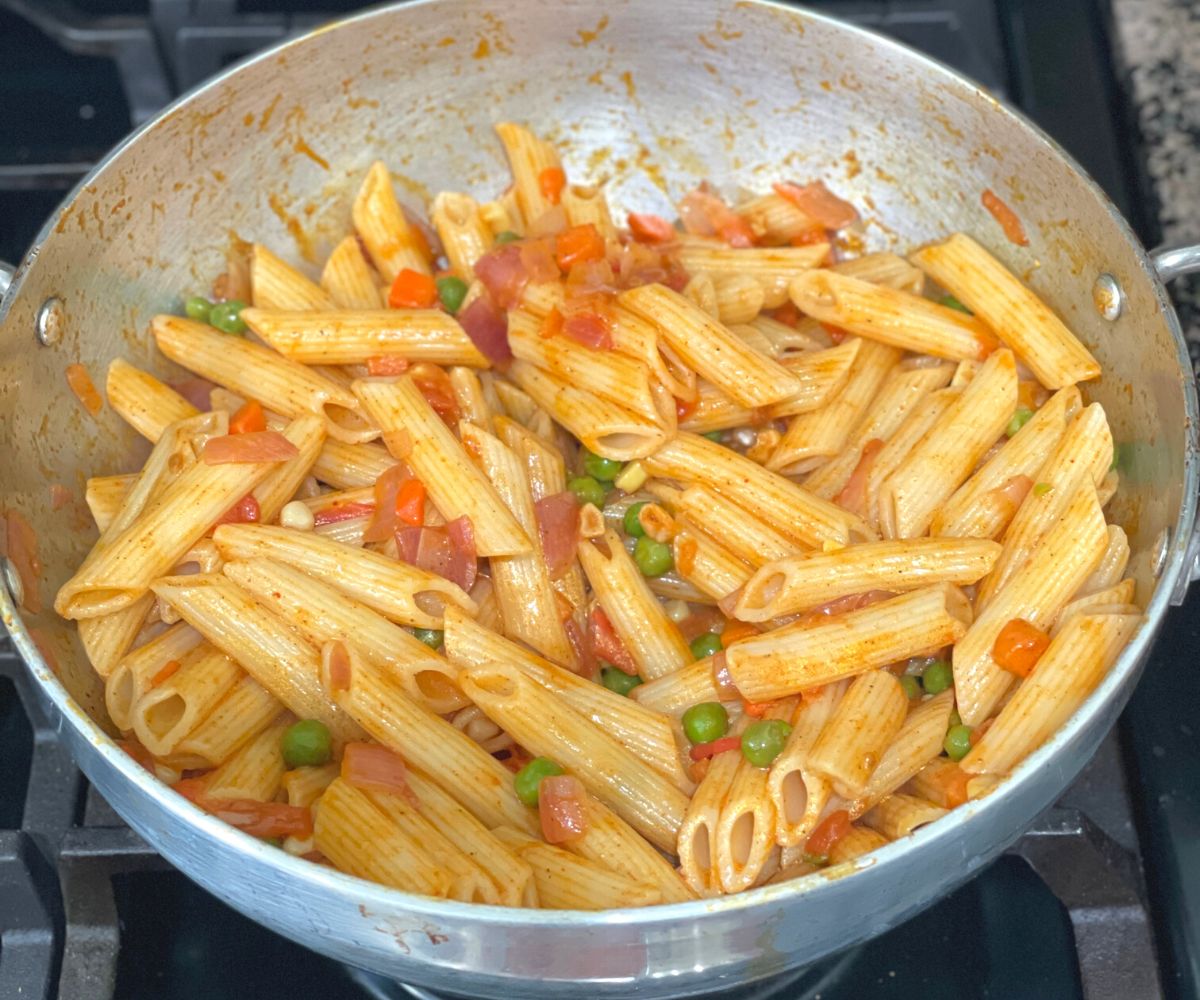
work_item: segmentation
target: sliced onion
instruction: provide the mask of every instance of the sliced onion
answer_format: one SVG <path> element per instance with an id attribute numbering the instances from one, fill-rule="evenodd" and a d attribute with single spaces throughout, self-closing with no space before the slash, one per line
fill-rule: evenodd
<path id="1" fill-rule="evenodd" d="M 377 480 L 374 489 L 375 504 L 371 511 L 372 516 L 363 534 L 363 542 L 380 542 L 392 537 L 398 526 L 396 509 L 398 493 L 402 485 L 412 477 L 408 467 L 401 463 L 388 468 Z"/>
<path id="2" fill-rule="evenodd" d="M 872 438 L 864 445 L 859 461 L 844 487 L 833 500 L 849 512 L 865 517 L 866 511 L 868 479 L 876 457 L 885 444 L 881 439 Z"/>
<path id="3" fill-rule="evenodd" d="M 487 295 L 481 295 L 457 315 L 459 322 L 473 343 L 488 360 L 500 367 L 506 367 L 513 357 L 508 338 L 506 316 Z"/>
<path id="4" fill-rule="evenodd" d="M 828 229 L 837 230 L 849 225 L 858 219 L 858 212 L 852 204 L 838 197 L 828 190 L 822 181 L 818 180 L 802 186 L 793 183 L 783 182 L 774 185 L 775 191 L 794 205 L 809 218 Z"/>
<path id="5" fill-rule="evenodd" d="M 459 585 L 464 591 L 470 591 L 475 581 L 478 570 L 478 560 L 472 521 L 468 516 L 464 515 L 449 522 L 446 527 L 451 546 L 451 565 L 446 578 Z"/>
<path id="6" fill-rule="evenodd" d="M 564 318 L 562 330 L 564 335 L 586 347 L 598 350 L 610 350 L 613 346 L 610 324 L 606 318 L 596 313 L 588 312 L 571 313 Z"/>
<path id="7" fill-rule="evenodd" d="M 178 382 L 170 383 L 170 387 L 195 407 L 202 412 L 210 412 L 212 408 L 211 401 L 211 392 L 216 387 L 214 383 L 200 377 L 191 377 Z"/>
<path id="8" fill-rule="evenodd" d="M 522 247 L 514 242 L 496 248 L 483 255 L 474 265 L 475 274 L 484 285 L 495 303 L 503 310 L 516 304 L 526 283 L 529 279 L 529 274 L 522 257 Z"/>
<path id="9" fill-rule="evenodd" d="M 269 430 L 226 435 L 209 438 L 204 445 L 201 457 L 204 464 L 212 466 L 222 464 L 280 462 L 296 457 L 299 453 L 299 449 L 280 432 Z"/>

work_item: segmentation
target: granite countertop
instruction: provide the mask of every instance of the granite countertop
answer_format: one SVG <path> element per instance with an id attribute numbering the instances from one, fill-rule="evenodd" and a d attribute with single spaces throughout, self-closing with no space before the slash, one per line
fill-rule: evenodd
<path id="1" fill-rule="evenodd" d="M 1145 146 L 1148 170 L 1156 199 L 1164 244 L 1200 243 L 1200 4 L 1192 0 L 1112 0 L 1120 57 L 1129 72 L 1131 93 Z M 1190 346 L 1193 363 L 1200 376 L 1200 276 L 1177 281 L 1172 290 Z"/>

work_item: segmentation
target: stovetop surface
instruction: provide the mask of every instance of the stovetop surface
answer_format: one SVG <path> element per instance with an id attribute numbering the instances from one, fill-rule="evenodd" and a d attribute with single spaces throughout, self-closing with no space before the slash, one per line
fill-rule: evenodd
<path id="1" fill-rule="evenodd" d="M 965 886 L 886 935 L 787 980 L 722 993 L 724 1000 L 887 998 L 1089 998 L 1196 997 L 1200 983 L 1200 785 L 1193 705 L 1200 704 L 1200 604 L 1200 597 L 1171 613 L 1142 682 L 1120 724 L 1083 776 L 1023 842 Z M 399 998 L 410 994 L 294 945 L 234 913 L 149 853 L 82 779 L 19 697 L 20 667 L 0 654 L 0 998 L 212 1000 L 301 996 Z M 67 54 L 6 8 L 58 12 L 59 3 L 0 0 L 0 92 L 11 109 L 0 132 L 0 258 L 19 258 L 39 225 L 83 171 L 150 111 L 156 93 L 175 89 L 266 42 L 358 4 L 344 0 L 307 4 L 290 0 L 77 0 L 74 7 L 89 17 L 144 16 L 153 8 L 209 24 L 248 24 L 246 38 L 230 32 L 219 47 L 193 30 L 191 49 L 176 44 L 181 36 L 157 36 L 165 83 L 144 78 L 132 89 L 109 57 Z M 1127 105 L 1113 62 L 1104 0 L 813 0 L 808 6 L 881 29 L 962 70 L 1019 105 L 1063 144 L 1105 188 L 1148 246 L 1158 236 Z"/>

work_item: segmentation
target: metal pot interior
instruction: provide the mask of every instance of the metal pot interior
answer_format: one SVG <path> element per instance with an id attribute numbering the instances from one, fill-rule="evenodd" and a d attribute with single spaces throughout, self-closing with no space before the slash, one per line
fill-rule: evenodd
<path id="1" fill-rule="evenodd" d="M 518 119 L 559 144 L 571 180 L 607 181 L 612 206 L 675 215 L 671 204 L 705 177 L 729 194 L 765 190 L 773 180 L 819 178 L 864 209 L 866 248 L 900 251 L 959 229 L 975 234 L 1052 304 L 1102 361 L 1105 376 L 1084 391 L 1105 406 L 1117 440 L 1131 443 L 1134 460 L 1112 509 L 1129 534 L 1142 604 L 1150 599 L 1164 536 L 1168 585 L 1176 578 L 1192 513 L 1195 402 L 1174 318 L 1140 248 L 1106 198 L 1049 143 L 982 91 L 894 44 L 812 15 L 770 4 L 671 0 L 652 3 L 439 0 L 378 11 L 289 44 L 210 84 L 143 129 L 77 190 L 47 226 L 6 300 L 0 333 L 0 474 L 4 507 L 22 511 L 36 527 L 45 568 L 41 598 L 46 605 L 95 538 L 83 501 L 85 477 L 137 469 L 146 448 L 109 408 L 92 419 L 71 396 L 63 375 L 67 364 L 83 362 L 99 386 L 113 356 L 172 375 L 147 332 L 153 313 L 179 310 L 182 296 L 208 287 L 233 239 L 259 240 L 312 273 L 349 227 L 350 200 L 367 165 L 382 157 L 400 181 L 402 198 L 421 208 L 441 188 L 489 196 L 509 183 L 493 122 Z M 47 611 L 27 618 L 57 660 L 60 678 L 87 714 L 103 719 L 101 690 L 70 627 Z M 1027 248 L 1009 244 L 979 201 L 989 187 L 1017 211 L 1031 240 Z M 1106 272 L 1124 289 L 1125 309 L 1115 321 L 1102 319 L 1093 300 L 1093 283 Z M 43 347 L 35 336 L 38 311 L 51 295 L 62 301 L 62 339 Z M 76 502 L 53 513 L 47 499 L 53 482 L 72 489 Z M 1129 653 L 1116 669 L 1125 679 L 1110 697 L 1127 695 L 1136 663 Z"/>

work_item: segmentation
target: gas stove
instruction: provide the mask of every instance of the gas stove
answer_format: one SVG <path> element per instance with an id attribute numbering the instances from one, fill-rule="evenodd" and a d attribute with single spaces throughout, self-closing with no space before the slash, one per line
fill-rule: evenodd
<path id="1" fill-rule="evenodd" d="M 1137 1000 L 1200 994 L 1200 885 L 1187 868 L 1200 826 L 1200 787 L 1193 705 L 1199 703 L 1200 603 L 1199 595 L 1171 614 L 1139 689 L 1117 728 L 1076 783 L 1015 847 L 962 888 L 882 937 L 781 979 L 721 993 L 723 1000 L 841 1000 L 864 997 Z M 0 645 L 0 999 L 110 1000 L 328 997 L 433 1000 L 433 994 L 327 960 L 245 920 L 170 868 L 128 828 L 80 774 L 36 707 L 23 667 L 4 643 Z M 0 95 L 9 109 L 0 145 L 0 258 L 17 259 L 63 195 L 112 144 L 176 95 L 246 54 L 359 6 L 354 2 L 276 0 L 0 0 Z M 1149 246 L 1158 236 L 1129 112 L 1112 52 L 1109 12 L 1103 0 L 811 0 L 814 8 L 882 30 L 956 67 L 1021 107 L 1061 142 L 1103 186 Z"/>

